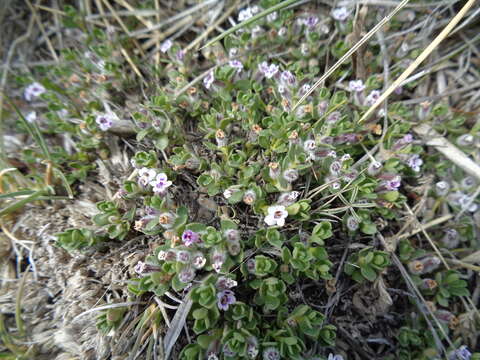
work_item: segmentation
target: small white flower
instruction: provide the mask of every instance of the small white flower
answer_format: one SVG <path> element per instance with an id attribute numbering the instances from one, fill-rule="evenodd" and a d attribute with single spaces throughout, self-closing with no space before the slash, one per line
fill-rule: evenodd
<path id="1" fill-rule="evenodd" d="M 262 27 L 258 25 L 254 26 L 251 31 L 252 38 L 256 38 L 260 36 L 263 32 L 264 31 Z"/>
<path id="2" fill-rule="evenodd" d="M 341 162 L 347 161 L 351 159 L 351 156 L 348 154 L 344 154 L 340 159 Z"/>
<path id="3" fill-rule="evenodd" d="M 276 20 L 278 16 L 277 12 L 273 12 L 273 13 L 268 14 L 266 18 L 268 22 L 272 22 Z"/>
<path id="4" fill-rule="evenodd" d="M 37 82 L 34 82 L 27 87 L 24 92 L 24 96 L 27 101 L 31 101 L 35 98 L 38 97 L 43 94 L 46 90 L 44 86 Z"/>
<path id="5" fill-rule="evenodd" d="M 203 80 L 203 82 L 204 86 L 208 89 L 210 89 L 210 88 L 213 83 L 215 79 L 213 71 L 210 71 L 205 77 Z"/>
<path id="6" fill-rule="evenodd" d="M 193 261 L 192 264 L 195 269 L 202 269 L 206 263 L 206 259 L 202 254 L 198 254 L 193 257 Z"/>
<path id="7" fill-rule="evenodd" d="M 155 170 L 144 167 L 139 170 L 139 176 L 138 183 L 143 186 L 147 186 L 150 182 L 154 180 L 157 174 Z"/>
<path id="8" fill-rule="evenodd" d="M 274 206 L 270 206 L 267 211 L 268 213 L 264 220 L 267 225 L 272 226 L 280 226 L 280 227 L 284 226 L 286 217 L 288 216 L 288 212 L 286 210 L 285 206 L 280 205 L 276 205 Z"/>
<path id="9" fill-rule="evenodd" d="M 35 111 L 33 111 L 28 114 L 27 115 L 25 118 L 29 123 L 32 123 L 36 121 L 37 117 L 37 115 Z"/>
<path id="10" fill-rule="evenodd" d="M 331 12 L 333 18 L 338 21 L 345 21 L 348 17 L 350 13 L 347 9 L 346 7 L 341 7 L 333 10 L 332 13 Z"/>
<path id="11" fill-rule="evenodd" d="M 168 180 L 167 175 L 164 173 L 159 173 L 154 180 L 151 181 L 150 184 L 153 188 L 153 191 L 157 193 L 161 193 L 165 191 L 166 189 L 172 185 L 172 182 Z"/>
<path id="12" fill-rule="evenodd" d="M 366 98 L 365 100 L 365 104 L 368 106 L 372 106 L 378 99 L 380 96 L 380 91 L 376 90 L 372 90 Z"/>
<path id="13" fill-rule="evenodd" d="M 288 169 L 283 172 L 283 177 L 286 181 L 290 183 L 295 181 L 299 178 L 299 174 L 297 170 L 295 169 Z"/>
<path id="14" fill-rule="evenodd" d="M 362 80 L 353 80 L 349 82 L 349 90 L 353 92 L 360 92 L 364 90 L 365 89 L 365 85 L 364 85 Z"/>
<path id="15" fill-rule="evenodd" d="M 118 119 L 118 118 L 114 113 L 108 112 L 110 113 L 99 114 L 96 118 L 96 122 L 102 131 L 106 131 L 113 125 L 113 121 Z"/>
<path id="16" fill-rule="evenodd" d="M 230 189 L 226 189 L 223 193 L 223 195 L 227 200 L 233 195 L 233 191 Z"/>
<path id="17" fill-rule="evenodd" d="M 229 51 L 229 57 L 234 57 L 238 55 L 238 48 L 231 48 Z"/>
<path id="18" fill-rule="evenodd" d="M 160 51 L 163 53 L 165 53 L 171 48 L 173 44 L 171 40 L 169 39 L 168 39 L 162 43 L 160 47 Z"/>
<path id="19" fill-rule="evenodd" d="M 314 140 L 309 139 L 305 141 L 303 145 L 305 151 L 310 152 L 316 149 L 316 144 Z"/>
<path id="20" fill-rule="evenodd" d="M 249 7 L 240 11 L 238 17 L 238 21 L 241 22 L 242 22 L 249 19 L 254 16 L 254 14 L 252 10 L 253 9 Z"/>

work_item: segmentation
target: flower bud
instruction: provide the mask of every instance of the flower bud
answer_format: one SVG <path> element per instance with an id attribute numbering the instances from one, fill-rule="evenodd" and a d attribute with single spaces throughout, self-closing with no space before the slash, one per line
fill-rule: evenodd
<path id="1" fill-rule="evenodd" d="M 434 289 L 438 286 L 437 282 L 433 279 L 425 278 L 427 279 L 423 279 L 420 285 L 420 288 L 424 290 L 428 290 L 430 291 Z"/>
<path id="2" fill-rule="evenodd" d="M 192 258 L 192 265 L 194 268 L 198 270 L 203 268 L 206 263 L 206 259 L 201 252 L 198 252 L 194 254 Z"/>
<path id="3" fill-rule="evenodd" d="M 163 228 L 168 229 L 172 227 L 177 216 L 170 212 L 168 212 L 161 214 L 159 217 L 159 223 Z"/>
<path id="4" fill-rule="evenodd" d="M 233 256 L 237 256 L 241 251 L 240 241 L 231 241 L 227 243 L 227 250 L 229 254 Z"/>
<path id="5" fill-rule="evenodd" d="M 460 136 L 459 136 L 456 141 L 457 145 L 462 146 L 470 146 L 474 144 L 474 139 L 473 135 L 469 134 L 464 134 Z"/>
<path id="6" fill-rule="evenodd" d="M 191 255 L 188 251 L 182 250 L 178 250 L 176 256 L 177 261 L 184 264 L 188 264 L 191 260 Z"/>
<path id="7" fill-rule="evenodd" d="M 463 189 L 468 190 L 475 186 L 476 184 L 475 178 L 471 177 L 473 176 L 468 176 L 464 178 L 463 178 L 461 182 L 461 185 Z"/>
<path id="8" fill-rule="evenodd" d="M 299 197 L 300 193 L 301 192 L 295 191 L 290 191 L 292 192 L 283 193 L 280 195 L 277 201 L 277 204 L 280 205 L 287 207 L 291 205 L 297 201 L 295 200 Z"/>
<path id="9" fill-rule="evenodd" d="M 353 216 L 349 216 L 346 220 L 346 225 L 348 229 L 348 230 L 352 231 L 356 231 L 358 229 L 359 225 L 359 223 L 357 219 Z"/>
<path id="10" fill-rule="evenodd" d="M 442 196 L 442 197 L 448 194 L 450 188 L 450 184 L 448 182 L 444 181 L 440 181 L 435 184 L 435 191 L 438 196 Z"/>
<path id="11" fill-rule="evenodd" d="M 299 178 L 299 174 L 297 170 L 295 169 L 288 169 L 283 172 L 283 177 L 287 182 L 291 183 L 295 181 Z"/>
<path id="12" fill-rule="evenodd" d="M 146 274 L 159 271 L 162 269 L 158 266 L 153 265 L 149 264 L 139 261 L 136 265 L 134 269 L 135 272 L 140 275 Z"/>
<path id="13" fill-rule="evenodd" d="M 269 175 L 272 179 L 276 179 L 279 177 L 280 173 L 280 168 L 278 163 L 276 162 L 272 162 L 268 164 L 269 170 Z"/>
<path id="14" fill-rule="evenodd" d="M 342 166 L 341 162 L 337 161 L 333 161 L 330 165 L 329 170 L 331 175 L 336 176 L 340 175 L 342 168 Z"/>
<path id="15" fill-rule="evenodd" d="M 415 260 L 411 261 L 408 265 L 409 269 L 412 274 L 419 275 L 423 274 L 430 273 L 437 269 L 441 263 L 441 261 L 438 257 L 434 256 L 430 256 L 426 257 L 422 258 L 424 259 Z"/>
<path id="16" fill-rule="evenodd" d="M 195 277 L 195 272 L 193 268 L 188 267 L 183 269 L 182 269 L 178 275 L 179 280 L 184 283 L 190 283 Z"/>
<path id="17" fill-rule="evenodd" d="M 446 231 L 445 229 L 445 234 L 441 241 L 442 243 L 445 247 L 450 249 L 455 248 L 458 246 L 460 241 L 458 232 L 454 229 L 447 229 Z"/>
<path id="18" fill-rule="evenodd" d="M 215 138 L 217 143 L 217 146 L 222 147 L 226 146 L 227 144 L 227 139 L 225 134 L 223 130 L 219 129 L 218 129 L 215 134 Z"/>
<path id="19" fill-rule="evenodd" d="M 326 122 L 328 124 L 334 124 L 340 120 L 341 114 L 339 111 L 335 111 L 328 115 Z"/>
<path id="20" fill-rule="evenodd" d="M 252 190 L 247 190 L 244 194 L 243 198 L 243 202 L 248 205 L 252 205 L 256 200 L 256 193 Z"/>

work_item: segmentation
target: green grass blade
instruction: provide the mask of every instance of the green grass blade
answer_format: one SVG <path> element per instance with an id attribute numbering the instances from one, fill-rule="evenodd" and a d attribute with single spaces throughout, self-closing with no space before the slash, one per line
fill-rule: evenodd
<path id="1" fill-rule="evenodd" d="M 29 196 L 18 201 L 0 210 L 0 216 L 2 216 L 6 214 L 8 214 L 21 208 L 28 203 L 33 201 L 37 199 L 37 198 L 46 194 L 46 190 L 41 189 L 43 190 L 38 190 L 33 193 Z"/>
<path id="2" fill-rule="evenodd" d="M 233 27 L 224 32 L 210 41 L 199 50 L 210 46 L 216 42 L 221 40 L 230 34 L 244 27 L 249 25 L 266 16 L 273 12 L 278 11 L 286 7 L 296 3 L 302 2 L 298 0 L 286 0 L 278 4 L 263 11 L 249 19 L 248 19 Z"/>
<path id="3" fill-rule="evenodd" d="M 0 194 L 0 199 L 14 198 L 19 196 L 28 195 L 29 195 L 35 192 L 36 191 L 30 190 L 21 190 L 23 191 L 18 191 L 4 194 Z"/>
<path id="4" fill-rule="evenodd" d="M 53 169 L 54 175 L 60 178 L 62 182 L 66 189 L 69 198 L 72 199 L 74 198 L 73 192 L 67 179 L 63 172 L 59 169 L 54 167 Z"/>
<path id="5" fill-rule="evenodd" d="M 51 156 L 44 138 L 38 126 L 35 122 L 31 123 L 27 121 L 16 105 L 11 100 L 6 94 L 5 97 L 10 104 L 14 109 L 19 116 L 20 120 L 34 140 L 41 149 L 45 158 L 51 161 Z"/>

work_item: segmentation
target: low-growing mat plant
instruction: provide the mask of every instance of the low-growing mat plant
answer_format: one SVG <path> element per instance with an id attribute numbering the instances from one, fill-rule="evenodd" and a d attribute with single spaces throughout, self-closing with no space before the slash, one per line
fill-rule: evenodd
<path id="1" fill-rule="evenodd" d="M 480 215 L 479 196 L 480 123 L 476 111 L 456 99 L 430 97 L 422 81 L 438 71 L 438 88 L 444 89 L 449 72 L 426 64 L 424 76 L 407 77 L 436 49 L 442 57 L 440 41 L 454 45 L 455 27 L 462 19 L 466 34 L 476 33 L 472 20 L 479 11 L 472 0 L 459 9 L 429 46 L 414 39 L 420 23 L 434 22 L 421 10 L 435 5 L 406 0 L 393 4 L 310 3 L 296 1 L 263 0 L 237 6 L 216 1 L 200 3 L 160 23 L 161 2 L 111 2 L 103 0 L 58 8 L 28 3 L 55 64 L 15 70 L 8 97 L 3 81 L 1 118 L 5 152 L 0 158 L 0 223 L 17 256 L 17 270 L 24 273 L 15 298 L 14 325 L 1 311 L 0 318 L 1 357 L 22 359 L 31 356 L 29 320 L 20 310 L 30 268 L 38 281 L 34 245 L 20 240 L 15 223 L 22 212 L 55 204 L 60 211 L 70 203 L 89 211 L 54 233 L 55 252 L 78 258 L 114 257 L 127 248 L 133 250 L 124 258 L 126 278 L 113 280 L 87 310 L 78 311 L 71 324 L 94 313 L 99 337 L 110 345 L 87 358 L 128 358 L 200 360 L 262 359 L 335 360 L 363 358 L 404 359 L 479 359 L 478 263 Z M 70 33 L 71 45 L 60 35 L 53 43 L 38 17 L 43 10 Z M 114 270 L 86 267 L 82 273 L 97 272 L 102 284 Z M 479 76 L 472 69 L 464 85 Z M 13 67 L 10 53 L 5 68 Z M 214 37 L 217 24 L 224 30 Z M 213 39 L 201 33 L 204 26 Z M 49 225 L 36 232 L 39 238 Z"/>

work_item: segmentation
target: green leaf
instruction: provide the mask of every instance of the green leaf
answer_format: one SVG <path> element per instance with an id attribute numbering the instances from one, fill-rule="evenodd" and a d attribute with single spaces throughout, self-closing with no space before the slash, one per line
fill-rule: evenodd
<path id="1" fill-rule="evenodd" d="M 377 232 L 377 228 L 375 224 L 370 222 L 364 223 L 366 222 L 362 222 L 360 225 L 360 228 L 363 233 L 369 235 L 373 235 Z"/>
<path id="2" fill-rule="evenodd" d="M 372 282 L 377 278 L 377 274 L 371 267 L 367 265 L 360 268 L 360 271 L 363 277 Z"/>

